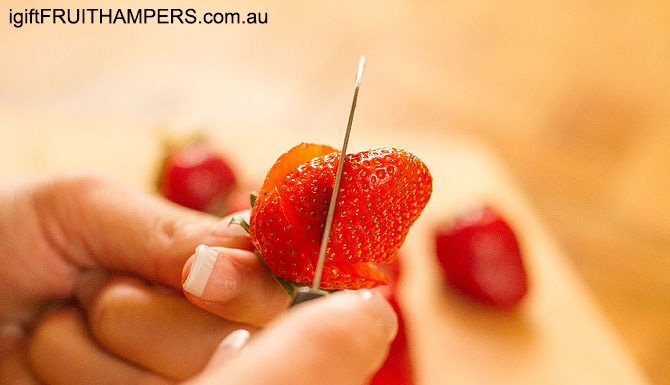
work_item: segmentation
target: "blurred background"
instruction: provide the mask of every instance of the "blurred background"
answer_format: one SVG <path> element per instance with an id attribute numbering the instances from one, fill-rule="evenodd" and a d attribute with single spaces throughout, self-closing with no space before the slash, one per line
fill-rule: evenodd
<path id="1" fill-rule="evenodd" d="M 463 136 L 479 141 L 495 153 L 521 186 L 624 341 L 654 384 L 670 384 L 670 124 L 670 1 L 634 1 L 567 0 L 553 3 L 528 1 L 506 2 L 482 0 L 455 2 L 422 1 L 260 2 L 241 1 L 180 3 L 165 1 L 143 1 L 143 8 L 194 8 L 201 14 L 207 11 L 268 12 L 267 25 L 26 25 L 18 30 L 7 23 L 8 9 L 24 10 L 24 2 L 3 1 L 0 32 L 0 176 L 88 168 L 113 174 L 134 185 L 150 190 L 160 150 L 160 132 L 205 128 L 234 160 L 244 180 L 252 186 L 280 152 L 303 139 L 339 145 L 349 106 L 355 67 L 361 53 L 369 58 L 354 130 L 380 133 L 378 141 L 417 135 L 446 141 Z M 259 135 L 277 144 L 277 153 L 259 154 L 253 149 Z M 99 8 L 136 8 L 135 1 L 97 2 Z M 88 8 L 88 2 L 63 1 L 57 7 Z M 34 1 L 29 8 L 56 7 L 53 3 Z"/>

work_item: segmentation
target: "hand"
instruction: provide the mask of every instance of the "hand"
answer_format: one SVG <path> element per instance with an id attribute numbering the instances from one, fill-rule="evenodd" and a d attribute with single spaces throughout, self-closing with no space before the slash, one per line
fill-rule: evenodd
<path id="1" fill-rule="evenodd" d="M 299 385 L 317 384 L 324 385 L 365 385 L 387 355 L 389 345 L 397 331 L 397 316 L 386 300 L 378 294 L 364 290 L 358 293 L 338 293 L 300 305 L 288 312 L 264 331 L 240 353 L 238 349 L 239 337 L 235 335 L 223 343 L 201 375 L 189 384 L 196 385 L 222 384 Z"/>
<path id="2" fill-rule="evenodd" d="M 397 328 L 397 322 L 392 308 L 378 295 L 370 292 L 334 294 L 296 307 L 254 335 L 254 328 L 235 329 L 241 326 L 233 324 L 193 306 L 174 293 L 157 292 L 137 279 L 115 278 L 106 283 L 93 300 L 82 296 L 81 301 L 87 309 L 88 319 L 74 308 L 63 309 L 51 314 L 38 326 L 30 346 L 30 359 L 39 379 L 48 384 L 167 384 L 186 379 L 189 385 L 226 384 L 294 385 L 322 384 L 327 385 L 364 384 L 382 362 Z M 86 285 L 91 289 L 96 286 L 97 277 L 91 277 Z M 96 341 L 90 338 L 86 321 Z M 248 344 L 249 329 L 253 336 Z"/>
<path id="3" fill-rule="evenodd" d="M 14 190 L 4 189 L 0 195 L 0 201 L 12 203 L 0 206 L 0 227 L 14 229 L 12 239 L 0 233 L 0 260 L 6 268 L 0 274 L 0 314 L 4 323 L 4 338 L 0 355 L 0 377 L 15 382 L 36 383 L 36 376 L 44 383 L 165 383 L 190 377 L 201 369 L 214 351 L 211 363 L 192 383 L 220 382 L 278 384 L 325 383 L 362 383 L 382 360 L 395 329 L 395 316 L 386 302 L 375 296 L 362 300 L 360 296 L 341 294 L 300 307 L 266 330 L 238 356 L 233 348 L 241 346 L 247 332 L 234 332 L 217 348 L 219 341 L 232 330 L 242 326 L 249 330 L 268 321 L 288 304 L 288 297 L 251 252 L 226 248 L 220 250 L 212 279 L 227 279 L 235 289 L 224 293 L 208 283 L 204 294 L 212 296 L 213 301 L 191 297 L 199 305 L 230 319 L 218 318 L 189 304 L 176 292 L 153 287 L 136 278 L 110 278 L 95 268 L 129 272 L 169 287 L 178 287 L 180 267 L 197 243 L 243 248 L 251 247 L 245 234 L 210 217 L 186 211 L 94 178 L 71 178 L 41 185 L 29 184 Z M 71 306 L 50 312 L 35 328 L 29 344 L 19 325 L 34 325 L 40 310 L 57 300 L 77 296 L 82 306 Z M 10 253 L 30 244 L 32 253 Z M 306 352 L 306 359 L 296 361 L 295 357 Z M 348 371 L 338 370 L 345 364 Z"/>
<path id="4" fill-rule="evenodd" d="M 174 290 L 181 289 L 181 273 L 185 262 L 198 244 L 203 243 L 224 247 L 232 251 L 228 257 L 234 264 L 236 270 L 230 279 L 245 277 L 239 284 L 239 290 L 228 298 L 225 304 L 232 311 L 252 298 L 258 306 L 237 313 L 237 322 L 262 325 L 287 308 L 290 299 L 252 252 L 248 236 L 239 226 L 228 226 L 228 221 L 178 207 L 163 200 L 128 190 L 102 178 L 89 176 L 69 176 L 52 180 L 36 181 L 20 181 L 0 186 L 0 308 L 0 366 L 21 369 L 29 378 L 30 370 L 25 354 L 31 330 L 35 328 L 42 313 L 72 301 L 90 271 L 126 272 Z"/>

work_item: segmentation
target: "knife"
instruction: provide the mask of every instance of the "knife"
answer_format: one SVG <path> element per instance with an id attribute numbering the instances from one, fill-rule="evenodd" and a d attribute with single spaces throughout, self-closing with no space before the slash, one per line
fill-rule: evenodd
<path id="1" fill-rule="evenodd" d="M 346 154 L 355 110 L 360 86 L 361 79 L 365 63 L 365 55 L 360 58 L 357 74 L 353 98 L 344 139 L 341 152 L 341 156 L 336 175 L 325 224 L 319 251 L 318 260 L 312 285 L 311 287 L 299 287 L 293 301 L 292 306 L 307 301 L 324 296 L 327 293 L 319 289 L 320 284 L 325 261 L 325 256 L 331 228 L 340 184 L 344 165 L 346 158 Z"/>

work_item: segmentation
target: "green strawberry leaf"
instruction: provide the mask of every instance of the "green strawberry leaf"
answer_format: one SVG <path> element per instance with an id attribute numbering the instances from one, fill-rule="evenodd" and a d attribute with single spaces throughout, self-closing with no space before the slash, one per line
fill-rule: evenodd
<path id="1" fill-rule="evenodd" d="M 258 250 L 255 251 L 255 252 L 257 256 L 264 266 L 269 269 L 269 268 L 267 264 L 264 260 L 264 258 L 263 258 Z"/>
<path id="2" fill-rule="evenodd" d="M 293 298 L 295 294 L 295 288 L 297 285 L 297 283 L 290 281 L 278 276 L 271 272 L 273 276 L 281 285 L 286 291 L 289 296 Z M 269 267 L 258 250 L 256 250 L 256 254 L 259 259 L 263 264 L 269 271 Z"/>
<path id="3" fill-rule="evenodd" d="M 289 295 L 292 299 L 295 295 L 295 283 L 275 275 L 275 279 L 279 282 Z"/>
<path id="4" fill-rule="evenodd" d="M 250 204 L 252 209 L 254 207 L 257 200 L 257 196 L 254 194 L 250 194 Z"/>
<path id="5" fill-rule="evenodd" d="M 233 224 L 240 225 L 248 234 L 249 232 L 249 224 L 246 220 L 246 219 L 240 216 L 234 216 L 229 223 L 229 225 Z"/>

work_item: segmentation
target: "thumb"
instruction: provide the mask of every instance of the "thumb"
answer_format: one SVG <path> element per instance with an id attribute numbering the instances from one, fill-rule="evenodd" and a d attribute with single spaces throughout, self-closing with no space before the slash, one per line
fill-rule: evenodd
<path id="1" fill-rule="evenodd" d="M 183 208 L 161 198 L 130 190 L 116 183 L 97 176 L 67 176 L 43 183 L 34 188 L 32 201 L 41 224 L 41 229 L 54 247 L 67 259 L 80 267 L 89 268 L 102 268 L 136 274 L 156 283 L 178 288 L 181 283 L 181 271 L 184 263 L 199 244 L 237 248 L 251 248 L 249 236 L 238 226 L 228 226 L 230 218 L 222 220 L 216 217 Z"/>
<path id="2" fill-rule="evenodd" d="M 283 316 L 254 340 L 235 358 L 223 367 L 210 368 L 194 382 L 199 385 L 222 383 L 236 383 L 272 385 L 306 385 L 310 384 L 335 385 L 365 384 L 387 356 L 389 346 L 397 330 L 397 319 L 394 310 L 380 295 L 367 290 L 356 292 L 341 292 L 297 306 Z"/>

